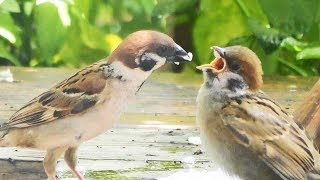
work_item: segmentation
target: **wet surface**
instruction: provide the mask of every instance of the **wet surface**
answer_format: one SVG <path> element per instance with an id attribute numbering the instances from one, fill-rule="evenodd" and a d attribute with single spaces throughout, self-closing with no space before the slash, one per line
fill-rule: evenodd
<path id="1" fill-rule="evenodd" d="M 209 162 L 205 154 L 201 149 L 200 145 L 196 143 L 199 132 L 195 125 L 195 115 L 196 111 L 195 100 L 198 90 L 202 82 L 202 74 L 188 73 L 177 74 L 164 72 L 155 72 L 143 86 L 134 102 L 130 104 L 129 108 L 112 130 L 82 145 L 80 149 L 80 164 L 86 171 L 86 177 L 90 179 L 103 179 L 107 178 L 120 179 L 133 179 L 165 177 L 173 177 L 169 175 L 182 174 L 192 177 L 189 173 L 199 174 L 199 172 L 205 175 L 217 171 L 213 163 Z M 6 82 L 0 82 L 0 122 L 4 121 L 27 102 L 53 85 L 73 74 L 76 70 L 48 68 L 10 68 L 13 74 L 14 81 L 12 83 Z M 263 89 L 268 95 L 277 101 L 291 113 L 300 104 L 307 92 L 320 77 L 266 77 Z M 10 158 L 26 166 L 32 162 L 39 162 L 37 170 L 32 172 L 39 175 L 35 177 L 45 178 L 41 162 L 43 155 L 43 151 L 12 148 L 0 148 L 0 158 L 5 159 Z M 61 178 L 72 177 L 65 163 L 61 161 L 59 165 Z M 6 165 L 14 167 L 7 172 L 16 172 L 17 164 Z M 185 162 L 191 163 L 192 169 L 186 170 Z M 7 69 L 0 67 L 0 71 Z"/>

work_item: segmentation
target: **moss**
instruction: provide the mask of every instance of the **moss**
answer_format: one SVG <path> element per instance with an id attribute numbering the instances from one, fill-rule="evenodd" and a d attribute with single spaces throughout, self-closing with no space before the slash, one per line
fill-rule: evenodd
<path id="1" fill-rule="evenodd" d="M 85 177 L 86 179 L 103 180 L 107 179 L 114 180 L 133 180 L 136 178 L 124 177 L 126 176 L 121 176 L 119 172 L 111 170 L 108 170 L 104 171 L 87 171 Z M 69 171 L 67 172 L 65 172 L 62 177 L 65 178 L 70 178 L 74 177 L 72 173 Z"/>
<path id="2" fill-rule="evenodd" d="M 170 170 L 179 169 L 183 168 L 180 161 L 179 162 L 173 161 L 164 161 L 160 163 L 164 170 L 166 171 Z"/>
<path id="3" fill-rule="evenodd" d="M 176 146 L 171 146 L 173 147 L 169 147 L 163 148 L 163 149 L 169 152 L 174 154 L 180 151 L 181 149 L 180 148 Z"/>
<path id="4" fill-rule="evenodd" d="M 180 169 L 183 168 L 180 161 L 147 161 L 147 163 L 145 166 L 136 168 L 127 169 L 116 171 L 111 170 L 101 171 L 87 171 L 85 178 L 87 179 L 102 180 L 106 179 L 115 180 L 134 180 L 138 179 L 140 180 L 143 178 L 137 178 L 133 177 L 125 176 L 126 173 L 143 172 L 152 171 L 168 171 L 176 169 Z M 65 178 L 69 178 L 74 177 L 70 171 L 64 173 L 62 177 Z"/>
<path id="5" fill-rule="evenodd" d="M 129 172 L 136 172 L 153 171 L 168 171 L 176 169 L 178 169 L 182 168 L 181 162 L 179 161 L 147 161 L 147 163 L 144 167 L 134 168 L 129 170 Z"/>
<path id="6" fill-rule="evenodd" d="M 133 178 L 122 176 L 116 171 L 109 170 L 107 171 L 89 171 L 86 175 L 85 177 L 89 179 L 100 180 L 110 179 L 111 180 L 132 180 L 136 178 Z"/>

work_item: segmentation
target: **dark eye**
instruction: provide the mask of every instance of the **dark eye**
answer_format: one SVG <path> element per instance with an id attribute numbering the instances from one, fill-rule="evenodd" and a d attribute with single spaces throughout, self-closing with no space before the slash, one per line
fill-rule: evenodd
<path id="1" fill-rule="evenodd" d="M 240 65 L 238 63 L 234 62 L 233 63 L 232 62 L 230 66 L 231 70 L 238 71 L 240 69 Z"/>
<path id="2" fill-rule="evenodd" d="M 165 56 L 166 55 L 168 51 L 168 47 L 163 45 L 161 46 L 157 49 L 157 54 L 161 56 Z"/>

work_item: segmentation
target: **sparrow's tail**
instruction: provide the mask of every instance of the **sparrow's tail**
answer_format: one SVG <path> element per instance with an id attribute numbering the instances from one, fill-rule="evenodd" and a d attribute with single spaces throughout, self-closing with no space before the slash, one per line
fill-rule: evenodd
<path id="1" fill-rule="evenodd" d="M 298 120 L 305 128 L 310 138 L 314 139 L 315 143 L 320 147 L 320 78 L 318 81 L 311 90 L 308 95 L 305 99 L 301 106 L 300 106 L 295 110 L 294 114 L 295 116 Z"/>
<path id="2" fill-rule="evenodd" d="M 4 136 L 8 133 L 8 129 L 2 128 L 3 126 L 3 124 L 0 124 L 0 147 L 2 147 L 7 146 L 4 144 L 7 144 L 3 141 L 5 141 L 4 138 Z M 2 121 L 0 120 L 0 122 L 4 122 Z"/>

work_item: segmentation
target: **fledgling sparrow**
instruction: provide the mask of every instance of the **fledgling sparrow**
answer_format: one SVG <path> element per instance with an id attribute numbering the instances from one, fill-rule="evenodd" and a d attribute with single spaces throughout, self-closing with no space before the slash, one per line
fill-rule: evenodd
<path id="1" fill-rule="evenodd" d="M 114 122 L 118 120 L 121 114 L 125 109 L 130 99 L 135 95 L 149 75 L 156 69 L 168 62 L 176 62 L 191 61 L 193 55 L 187 52 L 174 42 L 172 38 L 162 33 L 148 30 L 134 32 L 130 35 L 114 50 L 110 56 L 82 69 L 73 75 L 32 100 L 11 116 L 10 120 L 0 126 L 0 146 L 5 147 L 10 147 L 14 146 L 19 147 L 42 149 L 47 151 L 44 160 L 44 168 L 50 180 L 55 179 L 56 164 L 59 157 L 64 153 L 64 159 L 72 171 L 79 179 L 83 178 L 76 169 L 77 161 L 77 149 L 81 143 L 93 138 L 111 128 Z"/>
<path id="2" fill-rule="evenodd" d="M 260 89 L 263 83 L 262 76 L 262 69 L 259 58 L 248 48 L 240 46 L 234 46 L 225 48 L 213 47 L 214 54 L 216 58 L 212 63 L 196 67 L 203 71 L 204 81 L 199 91 L 197 98 L 197 121 L 200 127 L 201 138 L 213 161 L 231 176 L 247 179 L 314 179 L 320 178 L 320 155 L 317 148 L 307 136 L 303 127 L 297 124 L 294 117 L 283 109 L 274 101 L 266 96 Z"/>
<path id="3" fill-rule="evenodd" d="M 318 80 L 318 81 L 311 90 L 308 94 L 303 102 L 294 112 L 295 117 L 296 117 L 301 124 L 303 126 L 304 126 L 309 137 L 309 138 L 314 140 L 318 147 L 320 146 L 320 80 Z"/>

